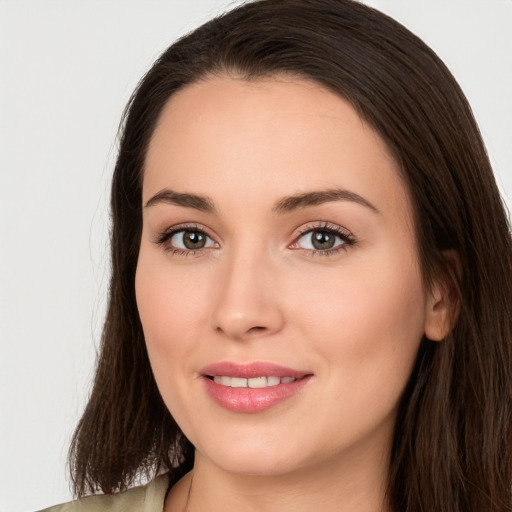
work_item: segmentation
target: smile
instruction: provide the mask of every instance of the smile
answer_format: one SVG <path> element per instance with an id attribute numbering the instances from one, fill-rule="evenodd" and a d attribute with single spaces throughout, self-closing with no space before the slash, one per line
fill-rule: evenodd
<path id="1" fill-rule="evenodd" d="M 260 376 L 251 378 L 247 378 L 224 376 L 214 376 L 213 379 L 214 382 L 223 386 L 235 388 L 249 388 L 258 389 L 276 386 L 280 384 L 287 384 L 295 381 L 295 377 L 284 376 L 286 377 L 270 376 Z"/>
<path id="2" fill-rule="evenodd" d="M 202 368 L 199 374 L 207 395 L 217 405 L 226 410 L 237 413 L 259 413 L 272 408 L 300 394 L 313 377 L 313 373 L 305 369 L 295 369 L 265 362 L 236 363 L 224 361 L 212 364 Z"/>

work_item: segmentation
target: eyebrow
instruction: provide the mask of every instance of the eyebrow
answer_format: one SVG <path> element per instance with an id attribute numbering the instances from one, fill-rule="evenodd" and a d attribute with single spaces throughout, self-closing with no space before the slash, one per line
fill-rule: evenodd
<path id="1" fill-rule="evenodd" d="M 328 189 L 319 191 L 311 191 L 282 198 L 274 204 L 272 211 L 277 214 L 283 214 L 302 209 L 323 204 L 328 202 L 339 201 L 347 201 L 356 203 L 369 209 L 376 213 L 380 213 L 378 209 L 371 203 L 361 196 L 353 192 L 343 189 Z M 166 188 L 157 193 L 148 200 L 145 207 L 153 206 L 160 203 L 169 204 L 195 209 L 207 213 L 214 213 L 216 210 L 213 202 L 210 197 L 187 193 L 179 193 Z"/>
<path id="2" fill-rule="evenodd" d="M 211 199 L 207 197 L 188 193 L 180 193 L 167 189 L 163 189 L 148 200 L 145 206 L 146 208 L 160 203 L 169 204 L 190 208 L 209 213 L 213 213 L 215 209 L 214 205 Z"/>
<path id="3" fill-rule="evenodd" d="M 329 202 L 338 201 L 348 201 L 353 202 L 370 209 L 376 213 L 380 211 L 370 202 L 361 196 L 353 192 L 343 189 L 327 189 L 329 190 L 314 191 L 298 194 L 283 198 L 276 203 L 272 209 L 274 213 L 283 214 L 296 210 L 319 205 Z"/>

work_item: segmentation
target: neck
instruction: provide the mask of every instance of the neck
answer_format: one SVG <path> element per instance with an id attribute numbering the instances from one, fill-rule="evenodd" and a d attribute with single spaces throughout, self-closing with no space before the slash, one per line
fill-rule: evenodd
<path id="1" fill-rule="evenodd" d="M 321 465 L 298 469 L 290 473 L 260 476 L 235 474 L 218 467 L 197 451 L 193 471 L 187 475 L 173 488 L 166 501 L 165 512 L 197 512 L 207 510 L 211 512 L 224 512 L 228 510 L 243 510 L 247 512 L 259 512 L 263 510 L 270 512 L 307 512 L 320 509 L 324 512 L 386 512 L 385 497 L 387 479 L 388 457 L 383 455 L 379 457 L 361 457 L 356 460 L 348 456 L 344 464 L 340 464 L 339 460 L 330 462 L 323 461 Z"/>

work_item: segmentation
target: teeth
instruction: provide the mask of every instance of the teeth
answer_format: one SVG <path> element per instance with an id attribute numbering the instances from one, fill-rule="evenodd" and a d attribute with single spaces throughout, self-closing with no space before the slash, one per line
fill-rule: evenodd
<path id="1" fill-rule="evenodd" d="M 231 386 L 231 377 L 223 377 L 225 376 L 220 377 L 216 375 L 213 379 L 217 384 L 221 384 L 223 386 Z"/>
<path id="2" fill-rule="evenodd" d="M 251 388 L 262 388 L 267 387 L 267 377 L 261 376 L 263 377 L 259 377 L 251 378 L 247 379 L 248 387 Z"/>
<path id="3" fill-rule="evenodd" d="M 236 388 L 240 388 L 247 387 L 248 383 L 248 380 L 244 378 L 239 378 L 233 377 L 231 380 L 231 387 Z"/>
<path id="4" fill-rule="evenodd" d="M 267 379 L 268 386 L 274 386 L 280 384 L 281 379 L 279 377 L 273 376 L 268 376 Z"/>
<path id="5" fill-rule="evenodd" d="M 214 376 L 213 380 L 216 383 L 224 386 L 236 388 L 264 388 L 292 382 L 296 380 L 294 377 L 289 377 L 265 376 L 256 377 L 247 379 L 243 378 L 224 376 Z"/>

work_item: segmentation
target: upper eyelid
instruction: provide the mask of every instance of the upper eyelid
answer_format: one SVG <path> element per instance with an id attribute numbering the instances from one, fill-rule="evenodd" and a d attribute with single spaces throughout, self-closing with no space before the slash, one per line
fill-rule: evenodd
<path id="1" fill-rule="evenodd" d="M 354 238 L 353 233 L 348 229 L 340 225 L 325 221 L 321 221 L 321 223 L 315 224 L 313 223 L 312 225 L 309 223 L 299 229 L 299 233 L 296 237 L 296 239 L 303 235 L 313 231 L 320 231 L 324 230 L 330 232 L 343 234 L 349 238 Z"/>
<path id="2" fill-rule="evenodd" d="M 354 245 L 357 241 L 356 237 L 347 229 L 337 225 L 325 225 L 321 226 L 315 226 L 304 229 L 300 234 L 296 236 L 291 245 L 296 245 L 301 238 L 316 231 L 320 232 L 324 231 L 342 240 L 340 248 Z M 334 248 L 330 249 L 322 250 L 303 249 L 313 253 L 321 253 L 326 254 L 337 251 L 338 248 Z"/>
<path id="3" fill-rule="evenodd" d="M 154 242 L 158 244 L 164 243 L 177 233 L 181 231 L 198 231 L 203 233 L 211 239 L 215 240 L 213 236 L 209 232 L 207 228 L 199 224 L 195 223 L 186 223 L 180 223 L 161 230 L 157 230 L 154 236 L 152 237 Z"/>
<path id="4" fill-rule="evenodd" d="M 171 234 L 177 233 L 181 231 L 198 231 L 203 233 L 207 235 L 212 238 L 212 236 L 209 229 L 204 226 L 200 224 L 194 223 L 180 223 L 169 227 L 161 231 L 161 234 Z"/>

